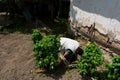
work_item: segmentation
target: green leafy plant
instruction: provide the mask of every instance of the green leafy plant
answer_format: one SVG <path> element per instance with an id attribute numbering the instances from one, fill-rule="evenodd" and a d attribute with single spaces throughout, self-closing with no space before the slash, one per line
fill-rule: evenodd
<path id="1" fill-rule="evenodd" d="M 39 30 L 38 29 L 34 29 L 32 35 L 32 39 L 34 43 L 35 43 L 39 42 L 42 38 L 42 36 Z"/>
<path id="2" fill-rule="evenodd" d="M 6 27 L 5 29 L 4 27 L 3 32 L 8 33 L 9 33 L 9 31 Z"/>
<path id="3" fill-rule="evenodd" d="M 120 70 L 120 56 L 115 56 L 110 64 L 109 62 L 107 66 L 108 72 L 108 76 L 107 76 L 109 80 L 120 80 L 120 72 L 119 74 Z"/>
<path id="4" fill-rule="evenodd" d="M 57 63 L 58 59 L 58 55 L 60 44 L 59 38 L 58 38 L 54 35 L 51 35 L 47 36 L 38 42 L 34 45 L 34 54 L 36 62 L 36 68 L 43 68 L 49 70 L 53 70 L 55 66 Z"/>
<path id="5" fill-rule="evenodd" d="M 77 62 L 77 67 L 80 73 L 83 77 L 88 77 L 86 76 L 92 77 L 90 76 L 95 76 L 96 71 L 96 67 L 101 65 L 103 63 L 104 59 L 103 55 L 102 57 L 102 52 L 96 44 L 97 43 L 92 42 L 94 43 L 89 44 L 91 45 L 86 46 L 86 47 L 82 56 L 81 60 Z"/>

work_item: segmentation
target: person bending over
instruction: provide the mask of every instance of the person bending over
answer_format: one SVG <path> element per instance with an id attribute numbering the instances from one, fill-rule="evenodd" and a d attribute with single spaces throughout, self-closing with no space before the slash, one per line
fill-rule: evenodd
<path id="1" fill-rule="evenodd" d="M 76 59 L 77 61 L 77 55 L 80 55 L 81 56 L 83 52 L 83 51 L 80 47 L 80 43 L 77 41 L 69 38 L 61 37 L 60 40 L 60 45 L 61 45 L 60 49 L 61 55 L 61 59 L 67 64 L 74 62 Z"/>

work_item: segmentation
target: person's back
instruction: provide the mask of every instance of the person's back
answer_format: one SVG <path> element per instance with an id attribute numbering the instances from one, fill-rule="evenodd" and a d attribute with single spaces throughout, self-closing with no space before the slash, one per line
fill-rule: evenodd
<path id="1" fill-rule="evenodd" d="M 64 50 L 69 49 L 70 49 L 74 54 L 76 50 L 80 45 L 80 43 L 74 40 L 69 38 L 61 37 L 60 40 L 61 45 L 61 49 L 66 49 Z"/>

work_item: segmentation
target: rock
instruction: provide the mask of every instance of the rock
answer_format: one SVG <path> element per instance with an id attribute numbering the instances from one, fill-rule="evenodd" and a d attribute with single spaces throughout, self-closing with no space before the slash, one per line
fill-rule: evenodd
<path id="1" fill-rule="evenodd" d="M 117 54 L 115 53 L 111 53 L 112 56 L 117 56 Z"/>

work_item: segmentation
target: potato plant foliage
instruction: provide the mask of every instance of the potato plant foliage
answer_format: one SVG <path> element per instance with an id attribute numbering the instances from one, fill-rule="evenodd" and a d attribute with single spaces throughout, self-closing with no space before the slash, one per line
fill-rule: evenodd
<path id="1" fill-rule="evenodd" d="M 54 68 L 58 60 L 58 54 L 60 45 L 60 41 L 58 40 L 61 40 L 54 35 L 50 35 L 48 36 L 47 36 L 41 40 L 39 41 L 34 45 L 34 49 L 32 50 L 34 50 L 34 54 L 36 62 L 36 68 L 43 68 L 49 70 L 55 69 Z"/>
<path id="2" fill-rule="evenodd" d="M 42 39 L 42 36 L 39 30 L 38 29 L 34 29 L 32 35 L 32 39 L 34 43 L 36 43 Z"/>
<path id="3" fill-rule="evenodd" d="M 102 64 L 104 60 L 104 58 L 102 54 L 102 52 L 96 44 L 97 43 L 92 42 L 94 43 L 92 43 L 87 46 L 86 47 L 82 56 L 81 60 L 77 62 L 77 67 L 80 73 L 83 77 L 90 76 L 94 76 L 96 71 L 96 67 Z"/>
<path id="4" fill-rule="evenodd" d="M 109 80 L 120 80 L 120 56 L 115 56 L 112 61 L 112 62 L 107 65 L 108 72 L 108 76 L 107 76 Z"/>

